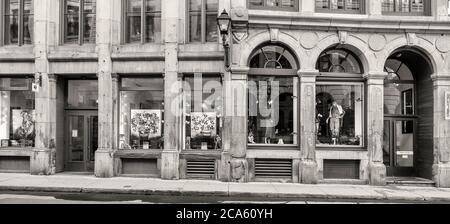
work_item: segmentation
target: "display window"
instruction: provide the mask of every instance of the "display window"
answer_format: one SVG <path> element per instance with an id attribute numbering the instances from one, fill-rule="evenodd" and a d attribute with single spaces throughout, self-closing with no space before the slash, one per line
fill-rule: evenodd
<path id="1" fill-rule="evenodd" d="M 35 118 L 36 120 L 35 111 L 35 96 L 31 89 L 31 80 L 24 78 L 0 78 L 0 132 L 1 148 L 18 147 L 23 148 L 34 147 L 35 143 Z"/>

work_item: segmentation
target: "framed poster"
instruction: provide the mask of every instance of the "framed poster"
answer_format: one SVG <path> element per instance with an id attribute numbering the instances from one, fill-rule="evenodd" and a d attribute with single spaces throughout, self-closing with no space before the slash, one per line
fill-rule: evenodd
<path id="1" fill-rule="evenodd" d="M 35 111 L 33 110 L 29 110 L 15 109 L 13 110 L 12 111 L 12 120 L 13 136 L 15 140 L 27 140 L 34 141 L 35 137 Z"/>
<path id="2" fill-rule="evenodd" d="M 450 91 L 447 91 L 445 94 L 445 118 L 446 120 L 450 120 Z"/>
<path id="3" fill-rule="evenodd" d="M 212 112 L 194 112 L 192 113 L 191 114 L 191 136 L 192 138 L 201 137 L 209 137 L 214 136 L 216 135 L 217 119 L 216 113 Z"/>
<path id="4" fill-rule="evenodd" d="M 2 148 L 9 147 L 9 139 L 2 139 L 1 142 L 1 146 Z"/>
<path id="5" fill-rule="evenodd" d="M 162 110 L 131 110 L 131 134 L 134 139 L 148 139 L 152 138 L 161 137 L 162 133 Z"/>

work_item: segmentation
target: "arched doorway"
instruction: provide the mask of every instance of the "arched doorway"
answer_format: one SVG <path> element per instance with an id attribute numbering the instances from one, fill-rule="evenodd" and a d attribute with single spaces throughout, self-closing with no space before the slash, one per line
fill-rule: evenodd
<path id="1" fill-rule="evenodd" d="M 433 83 L 431 79 L 431 75 L 433 71 L 432 65 L 428 58 L 418 50 L 402 48 L 394 52 L 388 59 L 385 64 L 385 71 L 388 75 L 385 81 L 384 94 L 384 111 L 385 115 L 384 128 L 383 157 L 384 163 L 387 168 L 387 176 L 394 177 L 420 177 L 428 179 L 432 179 L 433 149 Z"/>

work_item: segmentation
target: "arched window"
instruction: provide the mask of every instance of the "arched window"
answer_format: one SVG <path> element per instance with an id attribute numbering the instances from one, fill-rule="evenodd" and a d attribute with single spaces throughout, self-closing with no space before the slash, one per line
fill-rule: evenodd
<path id="1" fill-rule="evenodd" d="M 356 56 L 350 51 L 345 49 L 341 49 L 333 48 L 326 51 L 322 53 L 317 64 L 317 68 L 320 72 L 339 73 L 363 74 L 363 70 L 360 62 Z"/>
<path id="2" fill-rule="evenodd" d="M 289 146 L 295 148 L 299 141 L 298 130 L 298 102 L 299 88 L 297 72 L 299 68 L 299 64 L 293 53 L 288 49 L 282 46 L 268 44 L 256 49 L 251 56 L 249 62 L 250 71 L 248 77 L 248 144 L 253 147 L 276 146 Z"/>
<path id="3" fill-rule="evenodd" d="M 249 67 L 254 68 L 258 68 L 279 69 L 298 69 L 298 65 L 294 56 L 289 50 L 283 47 L 276 45 L 269 45 L 262 47 L 257 50 L 252 54 Z"/>

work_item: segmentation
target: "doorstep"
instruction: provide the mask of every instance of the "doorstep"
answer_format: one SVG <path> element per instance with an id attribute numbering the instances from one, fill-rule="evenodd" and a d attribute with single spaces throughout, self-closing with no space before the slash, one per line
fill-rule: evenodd
<path id="1" fill-rule="evenodd" d="M 389 185 L 405 186 L 409 186 L 436 187 L 436 183 L 433 181 L 428 179 L 417 177 L 387 177 L 386 179 L 386 183 Z"/>

